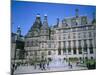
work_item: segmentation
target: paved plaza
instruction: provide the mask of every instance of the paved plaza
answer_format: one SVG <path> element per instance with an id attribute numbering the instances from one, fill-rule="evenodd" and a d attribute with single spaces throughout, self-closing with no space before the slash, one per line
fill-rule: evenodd
<path id="1" fill-rule="evenodd" d="M 17 67 L 17 68 L 14 73 L 15 74 L 21 74 L 28 73 L 26 74 L 31 73 L 37 73 L 42 72 L 40 73 L 45 72 L 59 71 L 63 71 L 76 70 L 85 70 L 88 68 L 86 67 L 81 66 L 75 64 L 77 63 L 71 63 L 72 67 L 70 66 L 69 66 L 68 62 L 65 62 L 61 60 L 59 61 L 60 60 L 56 60 L 52 61 L 49 65 L 48 67 L 46 63 L 45 68 L 44 70 L 40 69 L 40 66 L 38 65 L 36 66 L 36 70 L 34 66 L 30 65 L 26 66 L 28 65 L 21 66 L 23 65 Z"/>

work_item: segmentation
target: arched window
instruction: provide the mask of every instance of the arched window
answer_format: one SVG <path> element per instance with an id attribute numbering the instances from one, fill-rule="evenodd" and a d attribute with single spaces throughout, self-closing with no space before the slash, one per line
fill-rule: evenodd
<path id="1" fill-rule="evenodd" d="M 93 57 L 90 58 L 93 59 Z"/>
<path id="2" fill-rule="evenodd" d="M 51 55 L 51 51 L 48 51 L 48 55 Z"/>
<path id="3" fill-rule="evenodd" d="M 58 55 L 61 55 L 61 49 L 58 49 Z"/>

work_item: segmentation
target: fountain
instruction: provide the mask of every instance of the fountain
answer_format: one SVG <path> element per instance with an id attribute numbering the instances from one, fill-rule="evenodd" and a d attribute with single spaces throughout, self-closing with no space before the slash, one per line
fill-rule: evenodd
<path id="1" fill-rule="evenodd" d="M 52 60 L 49 65 L 51 67 L 66 67 L 67 65 L 66 61 L 62 58 L 60 57 L 62 56 L 54 56 L 52 59 Z"/>

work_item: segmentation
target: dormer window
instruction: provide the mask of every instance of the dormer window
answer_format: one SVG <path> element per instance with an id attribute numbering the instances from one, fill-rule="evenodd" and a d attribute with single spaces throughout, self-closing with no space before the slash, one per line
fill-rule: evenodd
<path id="1" fill-rule="evenodd" d="M 74 17 L 71 21 L 71 25 L 74 26 L 72 25 L 76 25 L 76 19 Z"/>
<path id="2" fill-rule="evenodd" d="M 83 25 L 87 24 L 87 17 L 82 17 L 81 20 L 81 24 Z"/>

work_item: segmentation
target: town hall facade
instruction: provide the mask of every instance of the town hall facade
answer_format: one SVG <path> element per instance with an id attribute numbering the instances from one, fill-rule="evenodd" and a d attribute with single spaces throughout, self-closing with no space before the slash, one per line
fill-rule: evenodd
<path id="1" fill-rule="evenodd" d="M 45 13 L 44 18 L 42 22 L 40 14 L 38 14 L 36 15 L 36 19 L 32 26 L 26 35 L 24 41 L 25 39 L 25 46 L 24 48 L 27 53 L 25 57 L 25 61 L 29 62 L 28 63 L 28 64 L 32 64 L 34 61 L 38 63 L 39 62 L 42 60 L 52 61 L 55 60 L 64 60 L 68 61 L 73 58 L 80 62 L 85 60 L 88 59 L 96 59 L 96 26 L 95 17 L 91 20 L 85 15 L 79 15 L 79 11 L 77 8 L 75 11 L 75 16 L 70 17 L 66 17 L 62 20 L 61 21 L 58 17 L 56 24 L 51 26 L 48 23 L 48 17 Z"/>

